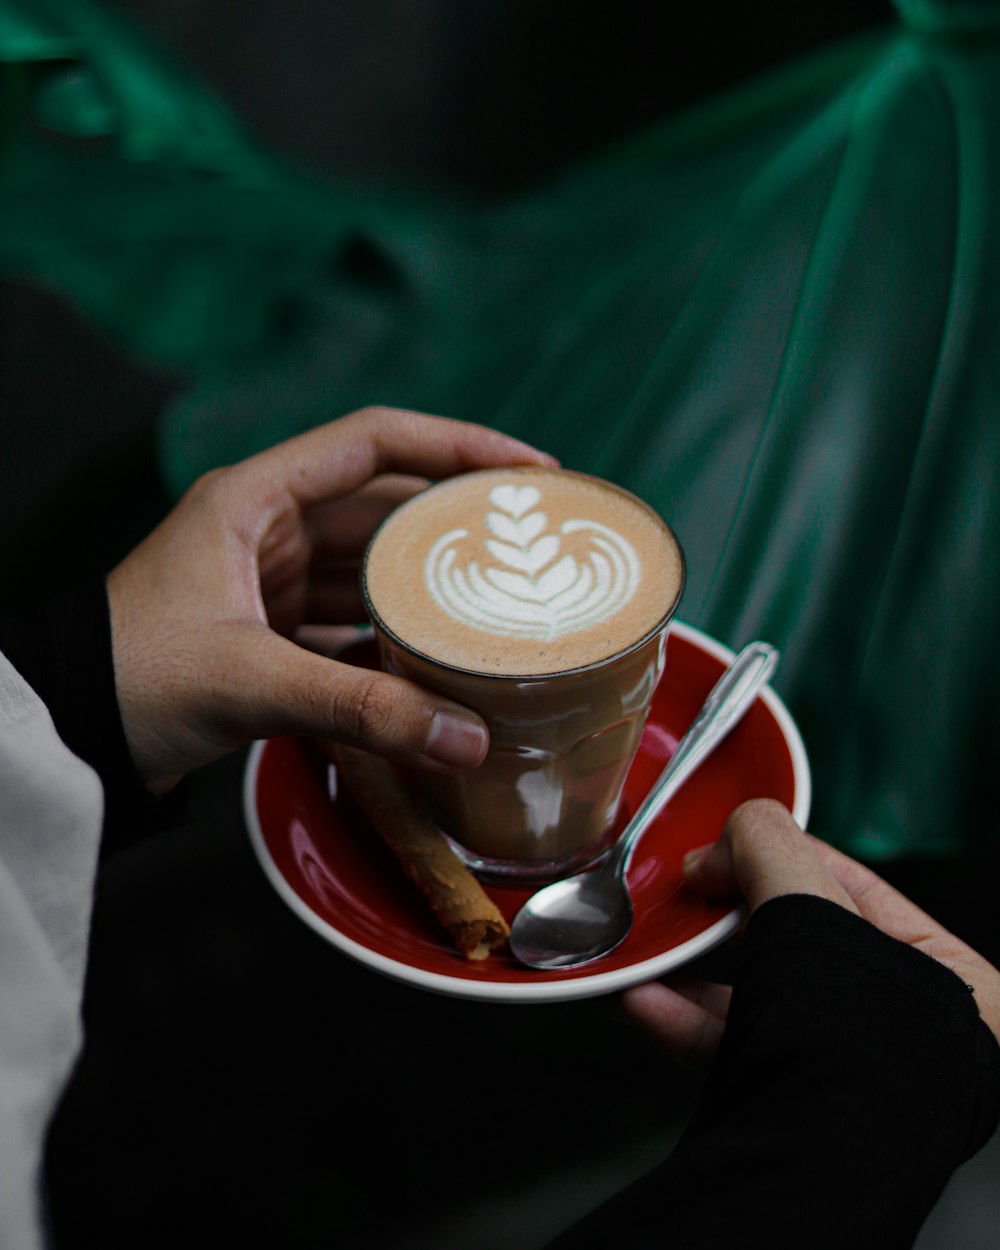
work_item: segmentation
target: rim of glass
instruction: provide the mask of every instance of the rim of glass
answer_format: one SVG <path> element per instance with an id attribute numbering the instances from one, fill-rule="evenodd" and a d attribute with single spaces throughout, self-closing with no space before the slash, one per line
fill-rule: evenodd
<path id="1" fill-rule="evenodd" d="M 576 470 L 528 465 L 473 470 L 436 481 L 397 507 L 378 525 L 367 543 L 361 563 L 360 585 L 365 608 L 373 625 L 403 651 L 431 665 L 456 674 L 494 681 L 538 682 L 589 673 L 598 670 L 631 654 L 642 647 L 667 627 L 675 614 L 686 586 L 687 564 L 685 552 L 676 532 L 650 504 L 618 484 Z M 585 665 L 541 673 L 524 674 L 489 672 L 466 668 L 427 654 L 401 638 L 383 619 L 376 609 L 368 592 L 366 572 L 371 551 L 384 528 L 402 512 L 422 499 L 427 492 L 452 482 L 489 473 L 518 473 L 538 472 L 584 479 L 622 495 L 651 515 L 667 531 L 674 543 L 680 560 L 680 577 L 676 594 L 670 606 L 657 622 L 636 640 L 611 655 Z"/>

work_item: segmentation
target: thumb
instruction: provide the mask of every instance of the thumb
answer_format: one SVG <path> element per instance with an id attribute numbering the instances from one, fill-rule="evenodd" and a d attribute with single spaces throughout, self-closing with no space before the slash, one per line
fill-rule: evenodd
<path id="1" fill-rule="evenodd" d="M 437 771 L 474 767 L 483 761 L 490 739 L 483 720 L 470 710 L 427 691 L 402 678 L 336 661 L 304 649 L 264 628 L 257 634 L 252 647 L 243 646 L 243 662 L 233 670 L 233 710 L 241 724 L 232 727 L 244 738 L 268 737 L 286 734 L 335 740 L 378 754 Z"/>
<path id="2" fill-rule="evenodd" d="M 785 807 L 773 799 L 756 799 L 743 804 L 731 814 L 718 841 L 711 846 L 689 853 L 684 862 L 684 877 L 689 886 L 706 895 L 723 898 L 743 896 L 752 910 L 771 898 L 789 893 L 806 893 L 829 899 L 857 913 L 855 904 Z"/>

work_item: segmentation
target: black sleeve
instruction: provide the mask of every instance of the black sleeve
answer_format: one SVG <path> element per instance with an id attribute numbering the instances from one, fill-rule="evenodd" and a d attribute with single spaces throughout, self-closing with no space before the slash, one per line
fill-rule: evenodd
<path id="1" fill-rule="evenodd" d="M 910 1246 L 954 1169 L 987 1142 L 1000 1120 L 1000 1046 L 980 1018 L 971 990 L 949 969 L 830 901 L 802 895 L 777 897 L 755 911 L 742 944 L 726 1033 L 692 1121 L 667 1161 L 557 1240 L 558 1250 L 635 1250 L 745 1247 L 892 1250 Z"/>
<path id="2" fill-rule="evenodd" d="M 148 792 L 131 759 L 117 702 L 107 593 L 103 580 L 97 579 L 24 615 L 0 617 L 0 650 L 45 703 L 63 743 L 97 771 L 105 791 L 105 813 L 102 855 L 185 817 L 184 797 L 181 792 L 159 801 Z"/>

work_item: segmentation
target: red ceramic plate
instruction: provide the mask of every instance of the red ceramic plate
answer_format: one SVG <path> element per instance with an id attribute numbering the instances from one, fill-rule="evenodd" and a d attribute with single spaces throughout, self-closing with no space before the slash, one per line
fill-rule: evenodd
<path id="1" fill-rule="evenodd" d="M 688 780 L 642 839 L 632 861 L 628 879 L 635 906 L 635 924 L 627 940 L 602 960 L 574 969 L 542 972 L 526 968 L 505 953 L 477 963 L 461 958 L 378 836 L 344 795 L 337 797 L 335 771 L 305 744 L 287 737 L 254 744 L 245 773 L 244 804 L 252 845 L 272 885 L 298 916 L 342 951 L 384 974 L 430 990 L 469 998 L 515 1002 L 564 1000 L 605 994 L 659 976 L 710 950 L 735 931 L 742 919 L 741 909 L 708 902 L 685 889 L 679 868 L 685 852 L 716 839 L 729 813 L 744 799 L 766 796 L 781 800 L 805 826 L 810 806 L 810 773 L 800 735 L 783 704 L 768 686 L 742 722 Z M 701 632 L 676 622 L 672 625 L 665 670 L 624 795 L 625 816 L 633 811 L 658 775 L 733 653 Z M 488 889 L 509 921 L 527 896 L 525 889 Z"/>

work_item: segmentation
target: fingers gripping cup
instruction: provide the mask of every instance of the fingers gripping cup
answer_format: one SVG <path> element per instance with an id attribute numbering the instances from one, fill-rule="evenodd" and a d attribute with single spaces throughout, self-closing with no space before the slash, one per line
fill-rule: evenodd
<path id="1" fill-rule="evenodd" d="M 439 483 L 398 508 L 377 531 L 364 558 L 363 589 L 386 669 L 480 713 L 490 729 L 490 750 L 480 767 L 457 774 L 417 774 L 439 825 L 467 865 L 486 878 L 537 883 L 573 871 L 603 853 L 613 834 L 619 800 L 665 660 L 667 628 L 683 589 L 685 559 L 671 530 L 648 505 L 614 485 L 574 472 L 531 467 L 475 472 Z"/>

